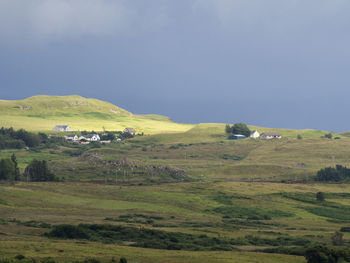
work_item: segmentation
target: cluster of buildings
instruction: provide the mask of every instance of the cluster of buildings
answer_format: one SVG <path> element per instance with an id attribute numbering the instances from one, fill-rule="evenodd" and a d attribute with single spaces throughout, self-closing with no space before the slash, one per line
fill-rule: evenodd
<path id="1" fill-rule="evenodd" d="M 264 133 L 260 134 L 257 130 L 252 130 L 250 134 L 250 138 L 257 139 L 267 140 L 272 139 L 281 139 L 282 137 L 283 136 L 279 133 L 271 133 L 273 132 L 268 133 Z M 234 134 L 229 136 L 229 139 L 236 140 L 241 140 L 247 138 L 246 136 L 239 134 Z"/>
<path id="2" fill-rule="evenodd" d="M 79 137 L 75 134 L 71 134 L 73 135 L 66 135 L 64 136 L 65 140 L 75 142 L 94 142 L 101 141 L 100 136 L 97 134 L 89 134 L 83 135 Z"/>
<path id="3" fill-rule="evenodd" d="M 79 136 L 75 134 L 72 134 L 64 135 L 64 139 L 67 141 L 82 143 L 98 142 L 105 143 L 110 143 L 110 141 L 101 141 L 99 134 L 91 133 L 92 134 L 87 134 Z M 72 131 L 71 127 L 66 125 L 55 125 L 52 130 L 54 131 L 63 132 L 67 132 Z M 136 133 L 135 129 L 131 128 L 126 128 L 122 131 L 125 133 L 129 133 L 134 136 Z M 116 141 L 121 141 L 121 139 L 117 137 Z"/>

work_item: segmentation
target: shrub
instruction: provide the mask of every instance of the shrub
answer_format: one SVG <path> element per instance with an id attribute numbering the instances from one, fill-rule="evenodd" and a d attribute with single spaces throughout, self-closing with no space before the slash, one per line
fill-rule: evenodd
<path id="1" fill-rule="evenodd" d="M 343 233 L 342 233 L 338 231 L 337 231 L 332 235 L 331 240 L 332 238 L 332 244 L 336 246 L 342 246 L 344 243 L 343 237 Z"/>
<path id="2" fill-rule="evenodd" d="M 316 200 L 321 202 L 325 201 L 325 197 L 323 193 L 321 192 L 317 192 L 316 196 Z"/>
<path id="3" fill-rule="evenodd" d="M 350 232 L 350 227 L 343 227 L 339 230 L 342 232 Z"/>

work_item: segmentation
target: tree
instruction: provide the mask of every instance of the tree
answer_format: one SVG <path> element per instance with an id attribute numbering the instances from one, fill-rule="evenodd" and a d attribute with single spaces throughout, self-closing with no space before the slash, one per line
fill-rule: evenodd
<path id="1" fill-rule="evenodd" d="M 242 123 L 237 123 L 232 126 L 232 133 L 235 134 L 240 134 L 245 136 L 248 137 L 250 136 L 250 132 L 251 132 L 249 128 L 248 128 L 246 124 Z"/>
<path id="2" fill-rule="evenodd" d="M 305 258 L 307 259 L 307 263 L 335 263 L 336 261 L 333 256 L 331 252 L 328 248 L 324 247 L 314 247 L 316 248 L 311 248 L 306 251 L 305 254 Z"/>
<path id="3" fill-rule="evenodd" d="M 317 192 L 316 197 L 317 201 L 323 202 L 324 201 L 325 201 L 324 193 L 322 192 Z"/>
<path id="4" fill-rule="evenodd" d="M 232 133 L 232 127 L 228 124 L 226 124 L 225 128 L 225 132 L 228 134 Z"/>
<path id="5" fill-rule="evenodd" d="M 332 139 L 333 136 L 332 133 L 328 133 L 324 135 L 325 138 Z"/>
<path id="6" fill-rule="evenodd" d="M 127 261 L 125 257 L 124 257 L 120 258 L 120 259 L 119 263 L 127 263 Z"/>
<path id="7" fill-rule="evenodd" d="M 302 137 L 299 133 L 299 135 L 297 135 L 297 139 L 300 140 L 302 139 Z"/>
<path id="8" fill-rule="evenodd" d="M 105 132 L 105 133 L 100 135 L 101 140 L 106 141 L 110 140 L 111 141 L 115 140 L 116 137 L 114 133 L 110 132 Z"/>
<path id="9" fill-rule="evenodd" d="M 15 172 L 15 165 L 12 161 L 11 159 L 1 159 L 0 162 L 0 180 L 14 180 Z"/>
<path id="10" fill-rule="evenodd" d="M 14 179 L 15 181 L 19 181 L 20 179 L 20 172 L 18 167 L 18 163 L 15 155 L 14 152 L 11 157 L 11 159 L 14 164 L 15 168 L 14 175 Z"/>
<path id="11" fill-rule="evenodd" d="M 332 244 L 336 246 L 340 246 L 344 245 L 343 235 L 344 234 L 338 231 L 337 231 L 331 236 L 332 242 Z"/>
<path id="12" fill-rule="evenodd" d="M 45 160 L 41 161 L 37 160 L 34 159 L 26 168 L 25 171 L 25 176 L 31 180 L 32 181 L 54 181 L 55 177 L 54 174 L 51 173 L 48 168 L 47 163 Z"/>

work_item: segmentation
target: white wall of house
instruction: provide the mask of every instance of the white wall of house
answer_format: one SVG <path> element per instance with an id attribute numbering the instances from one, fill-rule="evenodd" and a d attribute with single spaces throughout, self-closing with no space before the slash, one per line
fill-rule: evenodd
<path id="1" fill-rule="evenodd" d="M 257 131 L 255 131 L 251 133 L 250 138 L 252 138 L 256 139 L 260 137 L 260 133 Z"/>

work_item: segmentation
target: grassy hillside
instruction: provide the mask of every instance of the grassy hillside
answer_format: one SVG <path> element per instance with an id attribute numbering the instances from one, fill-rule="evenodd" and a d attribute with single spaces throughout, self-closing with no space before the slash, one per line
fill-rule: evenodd
<path id="1" fill-rule="evenodd" d="M 0 100 L 0 126 L 9 127 L 13 127 L 16 129 L 23 128 L 34 131 L 49 131 L 56 125 L 69 125 L 75 130 L 93 130 L 100 131 L 104 129 L 109 130 L 121 130 L 126 127 L 133 127 L 139 133 L 143 132 L 148 134 L 152 133 L 173 132 L 182 132 L 190 129 L 194 125 L 182 124 L 173 122 L 167 117 L 156 115 L 135 115 L 125 110 L 110 103 L 94 99 L 88 99 L 77 95 L 67 96 L 47 96 L 41 95 L 32 97 L 22 100 Z"/>
<path id="2" fill-rule="evenodd" d="M 134 115 L 111 104 L 75 96 L 62 97 L 40 96 L 21 101 L 0 102 L 2 124 L 8 121 L 12 126 L 47 131 L 57 124 L 69 124 L 75 129 L 105 129 L 119 130 L 127 126 L 152 134 L 105 145 L 82 145 L 66 143 L 48 146 L 42 145 L 28 150 L 22 149 L 0 150 L 0 158 L 9 158 L 15 152 L 21 172 L 32 159 L 47 160 L 50 170 L 63 181 L 47 183 L 27 182 L 24 176 L 21 182 L 0 184 L 0 257 L 12 257 L 20 254 L 40 260 L 50 256 L 61 262 L 94 258 L 106 263 L 124 256 L 132 263 L 171 262 L 238 262 L 243 263 L 258 262 L 285 263 L 307 262 L 301 254 L 308 247 L 318 245 L 332 246 L 332 234 L 350 225 L 350 185 L 345 183 L 318 183 L 312 180 L 318 169 L 339 164 L 350 167 L 350 139 L 347 133 L 334 135 L 332 139 L 325 138 L 326 131 L 278 129 L 249 126 L 261 132 L 281 132 L 282 140 L 259 140 L 249 139 L 238 141 L 228 140 L 224 124 L 209 123 L 194 125 L 178 124 L 161 115 Z M 137 247 L 134 240 L 120 240 L 115 232 L 103 232 L 109 238 L 81 239 L 53 239 L 43 235 L 62 223 L 76 225 L 81 223 L 92 224 L 107 224 L 159 231 L 164 234 L 193 235 L 195 242 L 205 238 L 231 242 L 226 252 L 220 245 L 175 251 L 168 248 L 155 248 L 166 241 L 154 239 L 142 247 Z M 350 249 L 350 232 L 344 232 L 345 247 Z M 316 201 L 316 194 L 319 190 L 325 194 L 325 202 Z M 181 244 L 183 239 L 171 238 L 172 242 Z"/>

